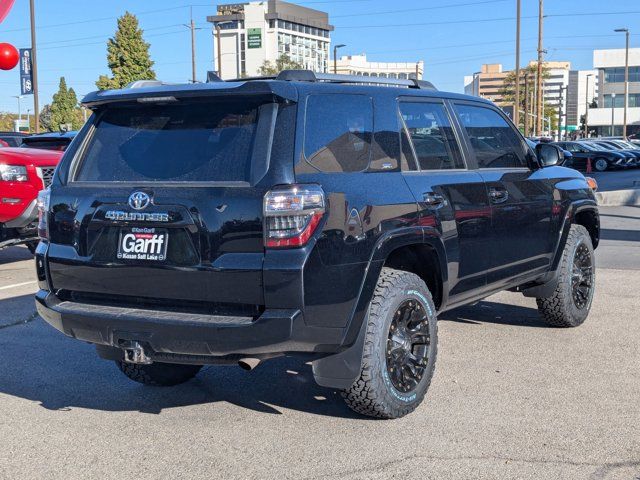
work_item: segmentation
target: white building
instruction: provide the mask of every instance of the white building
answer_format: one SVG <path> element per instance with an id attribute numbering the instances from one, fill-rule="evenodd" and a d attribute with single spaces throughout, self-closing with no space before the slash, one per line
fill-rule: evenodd
<path id="1" fill-rule="evenodd" d="M 598 108 L 589 110 L 588 123 L 590 130 L 594 130 L 599 135 L 621 135 L 624 116 L 625 49 L 611 49 L 607 50 L 594 50 L 593 57 L 594 67 L 598 72 L 599 88 L 598 93 Z M 627 135 L 640 133 L 640 48 L 630 48 L 629 53 L 629 79 L 627 125 Z"/>
<path id="2" fill-rule="evenodd" d="M 569 74 L 569 83 L 567 92 L 566 115 L 566 120 L 563 124 L 568 132 L 580 130 L 581 119 L 587 110 L 587 106 L 597 99 L 598 91 L 598 70 L 572 70 Z"/>
<path id="3" fill-rule="evenodd" d="M 225 79 L 259 75 L 259 69 L 266 60 L 274 64 L 279 55 L 286 54 L 293 60 L 301 64 L 304 68 L 319 72 L 328 72 L 330 37 L 333 26 L 329 25 L 327 13 L 278 0 L 266 0 L 253 2 L 222 5 L 217 6 L 217 15 L 207 17 L 207 21 L 213 24 L 214 54 L 217 63 L 218 41 L 220 41 L 221 61 L 221 69 L 220 76 Z"/>
<path id="4" fill-rule="evenodd" d="M 422 60 L 415 62 L 395 62 L 391 63 L 387 62 L 369 62 L 365 53 L 358 55 L 341 56 L 336 63 L 337 74 L 361 75 L 365 76 L 406 79 L 411 78 L 423 79 L 424 69 L 424 63 Z M 333 74 L 333 65 L 329 69 Z"/>

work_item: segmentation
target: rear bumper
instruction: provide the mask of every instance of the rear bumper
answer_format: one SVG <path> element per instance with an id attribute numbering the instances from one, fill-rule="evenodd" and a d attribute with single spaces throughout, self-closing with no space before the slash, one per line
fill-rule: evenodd
<path id="1" fill-rule="evenodd" d="M 61 301 L 48 290 L 40 290 L 36 295 L 36 306 L 39 314 L 51 325 L 68 336 L 94 344 L 118 348 L 123 341 L 134 340 L 148 347 L 152 359 L 156 353 L 159 358 L 168 355 L 198 356 L 198 363 L 207 363 L 208 356 L 213 364 L 217 357 L 237 354 L 263 356 L 296 352 L 315 353 L 333 353 L 339 350 L 344 330 L 339 328 L 321 328 L 307 326 L 300 311 L 296 309 L 267 309 L 257 320 L 250 317 L 229 317 L 116 307 Z"/>

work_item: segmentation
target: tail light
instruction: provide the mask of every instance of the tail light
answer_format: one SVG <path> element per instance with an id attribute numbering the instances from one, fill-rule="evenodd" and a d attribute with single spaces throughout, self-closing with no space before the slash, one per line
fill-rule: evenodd
<path id="1" fill-rule="evenodd" d="M 37 199 L 38 217 L 38 234 L 41 239 L 48 239 L 49 235 L 48 228 L 48 215 L 50 203 L 50 190 L 46 189 L 39 192 Z"/>
<path id="2" fill-rule="evenodd" d="M 265 194 L 263 207 L 265 222 L 265 246 L 275 248 L 299 247 L 305 245 L 313 234 L 320 222 L 325 211 L 325 201 L 323 189 L 318 185 L 291 185 L 274 188 Z"/>

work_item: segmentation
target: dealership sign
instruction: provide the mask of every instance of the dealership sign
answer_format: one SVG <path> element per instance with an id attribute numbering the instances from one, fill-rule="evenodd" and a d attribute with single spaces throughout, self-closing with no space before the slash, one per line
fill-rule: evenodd
<path id="1" fill-rule="evenodd" d="M 260 28 L 248 28 L 247 32 L 248 49 L 262 48 L 262 32 Z"/>
<path id="2" fill-rule="evenodd" d="M 32 52 L 31 48 L 19 49 L 20 59 L 20 74 L 21 94 L 26 95 L 33 94 L 32 64 Z"/>

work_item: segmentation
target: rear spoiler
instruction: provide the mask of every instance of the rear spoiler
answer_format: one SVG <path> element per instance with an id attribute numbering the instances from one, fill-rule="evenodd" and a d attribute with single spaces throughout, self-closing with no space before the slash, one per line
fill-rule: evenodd
<path id="1" fill-rule="evenodd" d="M 94 109 L 102 105 L 113 103 L 142 101 L 143 102 L 153 102 L 155 98 L 159 103 L 163 101 L 173 101 L 183 99 L 200 98 L 221 95 L 261 95 L 269 97 L 273 97 L 274 101 L 297 101 L 297 91 L 295 87 L 285 82 L 247 82 L 243 81 L 231 82 L 218 82 L 187 84 L 169 84 L 156 81 L 137 81 L 122 89 L 97 91 L 89 93 L 82 99 L 81 104 L 87 108 Z"/>

